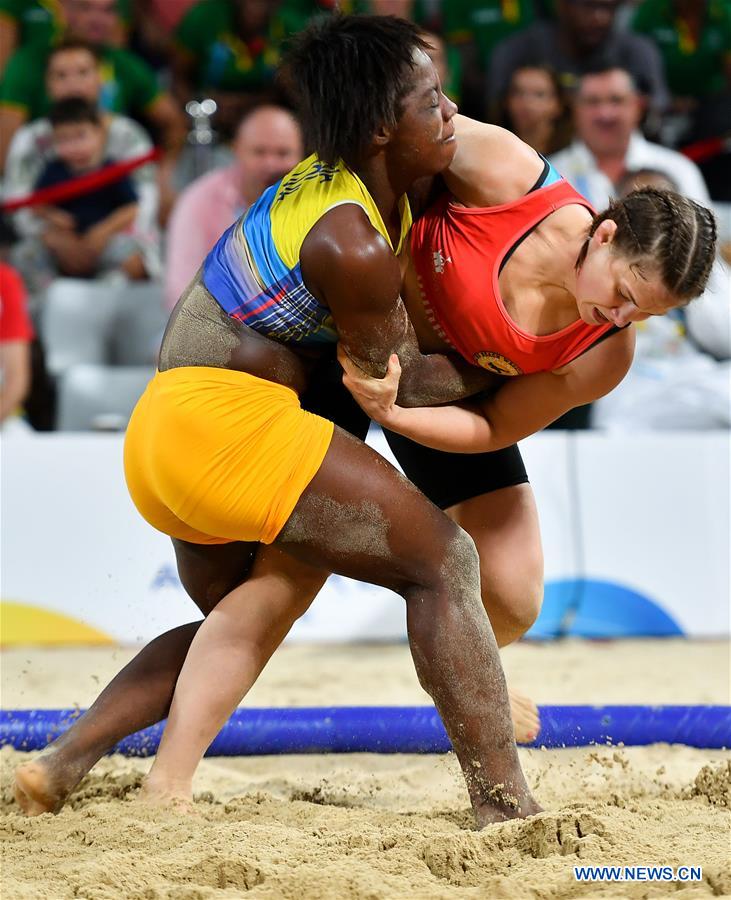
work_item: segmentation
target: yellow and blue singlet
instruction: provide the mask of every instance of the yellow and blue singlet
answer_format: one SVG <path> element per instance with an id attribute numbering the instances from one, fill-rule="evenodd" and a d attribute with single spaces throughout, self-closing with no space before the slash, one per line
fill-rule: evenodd
<path id="1" fill-rule="evenodd" d="M 317 301 L 303 282 L 299 258 L 301 246 L 310 230 L 322 216 L 335 207 L 347 203 L 355 203 L 363 209 L 373 226 L 398 254 L 411 226 L 411 213 L 406 196 L 400 200 L 401 230 L 398 247 L 394 248 L 377 207 L 362 181 L 341 161 L 333 166 L 325 165 L 313 154 L 295 167 L 279 182 L 266 190 L 252 207 L 222 235 L 204 261 L 203 282 L 228 315 L 267 336 L 284 343 L 312 344 L 337 342 L 337 333 L 329 309 Z"/>

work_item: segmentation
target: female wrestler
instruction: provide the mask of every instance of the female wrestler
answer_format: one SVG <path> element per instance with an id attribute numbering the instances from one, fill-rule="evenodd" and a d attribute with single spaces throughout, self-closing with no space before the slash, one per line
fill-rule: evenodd
<path id="1" fill-rule="evenodd" d="M 486 399 L 442 407 L 405 408 L 396 404 L 399 361 L 392 359 L 386 379 L 371 379 L 342 352 L 346 383 L 369 415 L 385 427 L 432 449 L 468 454 L 499 450 L 537 431 L 573 407 L 595 400 L 609 392 L 627 374 L 634 347 L 634 331 L 626 326 L 688 303 L 703 292 L 715 257 L 716 227 L 712 212 L 677 193 L 648 188 L 632 192 L 600 214 L 510 132 L 458 118 L 459 151 L 444 178 L 448 188 L 412 228 L 405 302 L 423 350 L 455 349 L 467 360 L 506 377 Z M 542 185 L 526 193 L 523 188 L 543 165 Z"/>
<path id="2" fill-rule="evenodd" d="M 449 337 L 466 358 L 505 376 L 487 401 L 426 409 L 394 407 L 400 367 L 393 357 L 386 380 L 365 379 L 346 353 L 341 353 L 348 385 L 370 415 L 450 452 L 434 451 L 389 433 L 391 446 L 411 480 L 475 538 L 481 561 L 483 600 L 499 642 L 507 643 L 528 628 L 540 606 L 540 538 L 532 493 L 514 441 L 536 431 L 568 409 L 599 397 L 620 381 L 630 364 L 634 335 L 625 325 L 664 311 L 702 292 L 714 254 L 715 228 L 710 212 L 672 193 L 638 192 L 599 215 L 528 147 L 508 132 L 459 118 L 459 150 L 444 178 L 452 193 L 444 193 L 414 226 L 410 242 L 413 266 L 406 276 L 406 303 L 423 349 L 446 348 Z M 207 745 L 261 670 L 272 645 L 266 636 L 281 633 L 285 606 L 255 605 L 245 593 L 225 598 L 209 616 L 194 640 L 180 676 L 165 736 L 147 784 L 148 793 L 190 798 L 192 774 Z M 225 686 L 206 673 L 210 658 L 226 671 Z M 329 396 L 328 415 L 342 421 L 345 409 Z M 302 612 L 302 605 L 291 604 L 291 622 Z M 475 451 L 502 448 L 494 454 Z"/>
<path id="3" fill-rule="evenodd" d="M 205 262 L 202 273 L 175 309 L 163 341 L 159 370 L 132 415 L 125 447 L 125 469 L 132 498 L 147 521 L 173 537 L 181 580 L 204 614 L 241 592 L 251 566 L 252 544 L 261 543 L 245 593 L 263 597 L 267 614 L 277 607 L 277 596 L 298 597 L 329 571 L 387 586 L 406 598 L 410 644 L 419 679 L 434 698 L 461 764 L 478 823 L 529 815 L 538 810 L 520 770 L 496 643 L 479 594 L 479 563 L 472 539 L 368 447 L 301 408 L 297 394 L 306 379 L 307 353 L 338 339 L 364 370 L 382 375 L 392 351 L 404 359 L 404 390 L 414 402 L 443 402 L 469 395 L 479 383 L 464 366 L 441 355 L 421 355 L 399 296 L 401 278 L 396 254 L 411 222 L 405 192 L 418 178 L 442 171 L 454 157 L 453 105 L 446 99 L 414 26 L 393 18 L 341 17 L 316 24 L 299 41 L 290 62 L 317 152 L 266 193 L 247 215 L 224 234 Z M 144 649 L 102 694 L 88 713 L 41 758 L 16 772 L 17 798 L 30 814 L 58 808 L 86 770 L 122 736 L 164 717 L 196 623 L 167 633 Z M 275 622 L 268 639 L 278 642 L 283 634 Z M 228 672 L 216 669 L 215 678 L 225 683 Z"/>

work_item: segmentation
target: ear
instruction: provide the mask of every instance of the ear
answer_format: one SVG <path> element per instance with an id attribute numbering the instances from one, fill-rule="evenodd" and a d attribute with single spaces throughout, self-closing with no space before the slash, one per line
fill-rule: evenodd
<path id="1" fill-rule="evenodd" d="M 604 219 L 597 228 L 591 239 L 600 245 L 609 244 L 613 241 L 617 229 L 617 225 L 615 221 L 611 219 Z"/>
<path id="2" fill-rule="evenodd" d="M 372 146 L 375 152 L 382 149 L 391 141 L 393 134 L 393 130 L 385 125 L 381 125 L 372 138 Z"/>

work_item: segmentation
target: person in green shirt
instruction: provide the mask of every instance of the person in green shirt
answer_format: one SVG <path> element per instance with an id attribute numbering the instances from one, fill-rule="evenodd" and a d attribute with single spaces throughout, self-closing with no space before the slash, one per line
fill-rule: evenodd
<path id="1" fill-rule="evenodd" d="M 215 125 L 227 134 L 250 106 L 276 99 L 277 92 L 274 86 L 274 76 L 285 40 L 305 24 L 307 11 L 301 2 L 280 5 L 258 0 L 202 0 L 187 11 L 176 30 L 174 72 L 177 97 L 183 102 L 196 95 L 213 98 L 218 106 Z"/>
<path id="2" fill-rule="evenodd" d="M 534 0 L 450 0 L 442 6 L 442 29 L 451 52 L 458 54 L 462 79 L 463 107 L 468 115 L 470 109 L 479 116 L 484 115 L 484 78 L 488 60 L 496 44 L 532 22 L 535 17 Z"/>
<path id="3" fill-rule="evenodd" d="M 49 46 L 52 42 L 63 31 L 64 18 L 60 0 L 0 0 L 0 74 L 4 69 L 6 64 L 15 49 L 21 46 Z"/>
<path id="4" fill-rule="evenodd" d="M 48 48 L 62 37 L 66 24 L 66 7 L 84 5 L 77 13 L 99 20 L 112 15 L 116 23 L 116 38 L 112 43 L 120 45 L 126 42 L 126 36 L 131 27 L 131 0 L 65 0 L 12 0 L 0 0 L 0 74 L 2 74 L 9 59 L 17 48 L 30 46 Z"/>
<path id="5" fill-rule="evenodd" d="M 634 31 L 650 38 L 657 46 L 662 56 L 668 85 L 675 98 L 699 98 L 723 92 L 731 87 L 731 0 L 644 0 L 635 13 L 631 26 Z M 681 106 L 689 106 L 681 102 Z"/>
<path id="6" fill-rule="evenodd" d="M 113 45 L 118 36 L 118 23 L 115 0 L 95 0 L 67 0 L 65 5 L 66 23 L 65 39 L 80 41 L 93 48 L 101 60 L 103 85 L 99 108 L 110 112 L 127 113 L 141 118 L 158 132 L 160 141 L 166 150 L 167 162 L 164 171 L 172 168 L 172 161 L 184 144 L 187 131 L 184 115 L 171 96 L 160 90 L 153 72 L 143 60 L 127 49 Z M 18 49 L 8 62 L 0 88 L 0 167 L 4 164 L 5 154 L 14 133 L 24 122 L 44 115 L 47 108 L 45 77 L 48 62 L 53 52 L 52 47 L 30 45 Z"/>

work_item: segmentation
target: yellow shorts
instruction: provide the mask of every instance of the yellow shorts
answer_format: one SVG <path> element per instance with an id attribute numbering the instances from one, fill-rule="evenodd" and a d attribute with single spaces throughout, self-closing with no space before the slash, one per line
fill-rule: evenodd
<path id="1" fill-rule="evenodd" d="M 273 542 L 325 457 L 333 433 L 334 423 L 302 410 L 296 393 L 286 387 L 240 372 L 212 367 L 182 367 L 155 374 L 133 412 L 126 434 L 124 453 L 125 474 L 131 497 L 141 515 L 155 528 L 175 538 L 201 544 L 218 544 L 237 541 Z"/>

